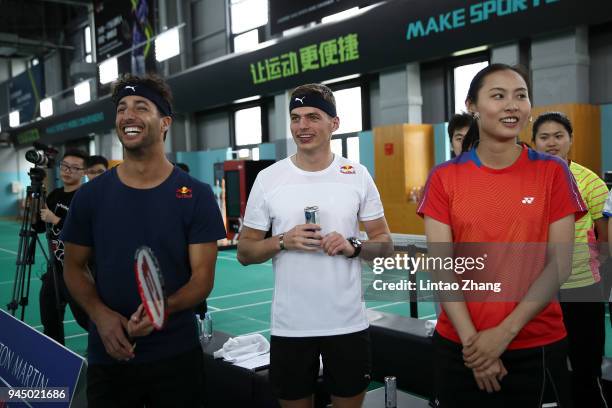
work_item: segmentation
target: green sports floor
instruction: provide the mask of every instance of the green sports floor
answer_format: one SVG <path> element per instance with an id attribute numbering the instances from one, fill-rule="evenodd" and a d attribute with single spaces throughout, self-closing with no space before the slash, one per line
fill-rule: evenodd
<path id="1" fill-rule="evenodd" d="M 223 331 L 233 335 L 260 333 L 269 338 L 270 313 L 273 290 L 273 275 L 271 262 L 245 267 L 237 263 L 235 250 L 219 251 L 217 263 L 214 289 L 208 299 L 209 310 L 213 317 L 214 329 Z M 18 249 L 20 223 L 0 220 L 0 307 L 5 310 L 12 297 L 16 266 L 15 262 Z M 38 246 L 32 270 L 29 303 L 25 310 L 25 322 L 42 332 L 39 309 L 38 296 L 41 284 L 40 277 L 46 270 L 46 261 Z M 77 325 L 67 307 L 65 319 L 65 328 L 66 346 L 81 355 L 85 354 L 87 343 L 87 334 Z M 409 304 L 405 302 L 366 302 L 368 308 L 409 317 Z M 428 319 L 435 317 L 432 302 L 420 302 L 419 307 L 419 317 Z M 612 328 L 607 324 L 606 356 L 612 356 Z M 41 243 L 46 247 L 45 235 L 40 235 Z M 16 315 L 20 316 L 21 308 Z"/>

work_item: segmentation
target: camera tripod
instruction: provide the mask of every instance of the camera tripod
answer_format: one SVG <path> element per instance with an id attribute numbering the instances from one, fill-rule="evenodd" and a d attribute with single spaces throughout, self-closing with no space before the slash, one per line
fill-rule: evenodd
<path id="1" fill-rule="evenodd" d="M 49 258 L 53 253 L 49 239 L 47 239 L 48 244 L 47 253 L 39 238 L 38 233 L 46 232 L 48 238 L 50 233 L 49 226 L 40 219 L 40 210 L 46 202 L 46 196 L 43 181 L 46 175 L 44 169 L 34 166 L 29 172 L 31 183 L 27 188 L 25 208 L 19 235 L 19 240 L 16 264 L 16 270 L 11 301 L 7 306 L 8 311 L 15 317 L 17 310 L 21 306 L 20 321 L 25 319 L 25 309 L 29 301 L 29 296 L 32 264 L 33 266 L 35 262 L 36 244 L 38 244 L 53 275 L 55 290 L 57 300 L 59 291 L 57 280 L 57 273 L 54 260 Z"/>

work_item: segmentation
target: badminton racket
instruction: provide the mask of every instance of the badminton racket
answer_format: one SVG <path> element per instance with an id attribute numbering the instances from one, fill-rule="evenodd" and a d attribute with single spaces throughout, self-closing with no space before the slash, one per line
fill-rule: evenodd
<path id="1" fill-rule="evenodd" d="M 152 250 L 146 246 L 141 246 L 136 250 L 135 257 L 135 273 L 140 297 L 145 310 L 155 329 L 160 331 L 163 327 L 167 316 L 167 299 L 164 289 L 164 282 L 159 263 Z"/>

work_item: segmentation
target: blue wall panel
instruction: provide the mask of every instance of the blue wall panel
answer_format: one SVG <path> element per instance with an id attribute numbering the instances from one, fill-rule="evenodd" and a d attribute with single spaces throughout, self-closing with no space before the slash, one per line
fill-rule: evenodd
<path id="1" fill-rule="evenodd" d="M 375 165 L 374 154 L 373 131 L 363 131 L 359 133 L 359 145 L 360 163 L 366 167 L 374 180 L 375 180 Z"/>
<path id="2" fill-rule="evenodd" d="M 13 194 L 11 191 L 11 182 L 17 181 L 21 180 L 17 172 L 0 172 L 0 217 L 16 217 L 18 213 L 18 204 L 20 196 L 19 194 Z M 27 184 L 23 184 L 24 190 Z M 29 183 L 29 177 L 28 180 L 28 185 Z"/>
<path id="3" fill-rule="evenodd" d="M 450 159 L 450 154 L 451 148 L 449 140 L 447 134 L 447 123 L 441 123 L 439 124 L 434 124 L 434 157 L 436 165 L 444 162 Z"/>
<path id="4" fill-rule="evenodd" d="M 194 177 L 212 186 L 214 185 L 214 171 L 213 167 L 214 163 L 227 161 L 228 157 L 228 149 L 218 149 L 216 150 L 185 152 L 177 152 L 176 155 L 177 161 L 187 164 L 190 168 L 190 174 Z M 230 157 L 231 159 L 231 153 L 229 153 Z"/>

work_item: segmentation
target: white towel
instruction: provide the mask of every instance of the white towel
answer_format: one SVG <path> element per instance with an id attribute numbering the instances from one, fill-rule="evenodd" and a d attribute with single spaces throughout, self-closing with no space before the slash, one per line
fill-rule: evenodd
<path id="1" fill-rule="evenodd" d="M 250 335 L 240 336 L 228 339 L 221 349 L 214 352 L 214 358 L 222 358 L 226 361 L 233 363 L 241 362 L 265 353 L 269 352 L 270 348 L 270 345 L 267 339 L 260 334 L 254 334 Z"/>
<path id="2" fill-rule="evenodd" d="M 427 320 L 425 323 L 425 328 L 427 336 L 432 336 L 435 330 L 436 324 L 437 324 L 437 320 Z"/>

